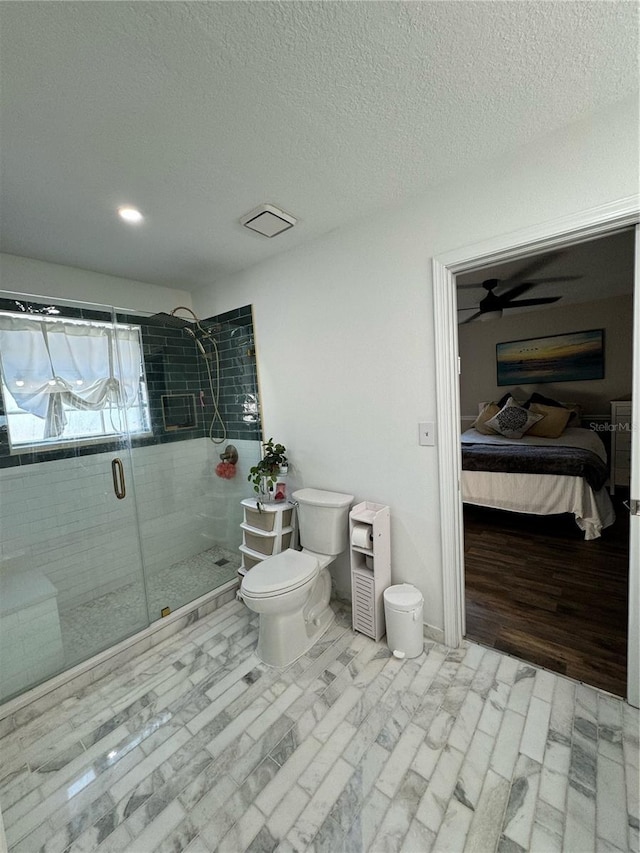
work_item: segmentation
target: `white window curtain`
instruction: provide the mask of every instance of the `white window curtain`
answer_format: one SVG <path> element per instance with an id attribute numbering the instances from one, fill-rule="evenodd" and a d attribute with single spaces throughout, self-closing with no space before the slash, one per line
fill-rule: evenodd
<path id="1" fill-rule="evenodd" d="M 67 421 L 63 404 L 79 409 L 100 410 L 112 404 L 128 407 L 136 404 L 140 385 L 141 354 L 139 328 L 119 325 L 115 328 L 84 321 L 27 317 L 0 313 L 0 355 L 3 380 L 19 407 L 23 410 L 46 420 L 45 434 L 46 438 L 61 436 Z"/>

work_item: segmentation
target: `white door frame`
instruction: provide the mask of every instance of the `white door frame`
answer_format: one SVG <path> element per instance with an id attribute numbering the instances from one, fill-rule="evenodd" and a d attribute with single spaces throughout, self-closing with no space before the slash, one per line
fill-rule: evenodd
<path id="1" fill-rule="evenodd" d="M 438 461 L 442 544 L 441 548 L 444 618 L 444 643 L 453 647 L 460 645 L 465 632 L 465 606 L 462 504 L 460 490 L 461 465 L 460 442 L 460 413 L 456 275 L 479 267 L 492 265 L 596 238 L 640 222 L 640 195 L 635 195 L 593 209 L 491 239 L 487 241 L 451 251 L 433 259 L 433 275 L 437 413 L 439 448 Z M 637 698 L 640 688 L 635 667 L 629 666 L 628 696 Z M 630 608 L 629 637 L 638 637 L 638 611 Z M 635 286 L 636 301 L 640 301 L 640 283 L 636 277 Z M 630 580 L 630 589 L 638 589 L 638 578 L 634 575 Z M 639 386 L 640 375 L 636 370 L 633 385 Z M 634 397 L 637 402 L 640 393 L 639 388 Z M 633 651 L 631 659 L 638 657 Z"/>
<path id="2" fill-rule="evenodd" d="M 628 687 L 627 700 L 635 707 L 640 707 L 640 617 L 638 613 L 640 606 L 640 514 L 630 516 L 630 567 L 628 596 L 629 606 L 627 668 L 628 672 Z M 634 388 L 632 407 L 632 423 L 635 428 L 631 435 L 632 451 L 631 488 L 630 496 L 640 500 L 640 393 L 638 387 L 640 383 L 640 225 L 635 226 L 635 266 L 634 309 L 634 362 L 633 366 Z"/>

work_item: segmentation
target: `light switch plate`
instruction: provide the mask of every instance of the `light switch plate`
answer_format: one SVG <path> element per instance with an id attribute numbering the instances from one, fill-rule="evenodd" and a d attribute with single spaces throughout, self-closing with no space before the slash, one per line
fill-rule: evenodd
<path id="1" fill-rule="evenodd" d="M 423 446 L 435 446 L 435 422 L 421 422 L 419 425 L 419 444 Z"/>

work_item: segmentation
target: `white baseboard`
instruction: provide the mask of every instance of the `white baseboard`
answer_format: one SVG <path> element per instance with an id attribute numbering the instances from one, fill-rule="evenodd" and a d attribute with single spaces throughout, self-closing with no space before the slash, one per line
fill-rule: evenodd
<path id="1" fill-rule="evenodd" d="M 431 640 L 440 644 L 444 644 L 444 630 L 427 624 L 423 624 L 423 632 L 425 639 Z"/>

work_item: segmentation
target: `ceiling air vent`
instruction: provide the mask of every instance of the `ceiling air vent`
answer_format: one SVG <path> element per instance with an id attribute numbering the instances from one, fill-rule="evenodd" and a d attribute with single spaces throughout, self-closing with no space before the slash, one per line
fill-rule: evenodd
<path id="1" fill-rule="evenodd" d="M 243 216 L 240 220 L 241 224 L 267 237 L 273 237 L 290 228 L 296 224 L 297 220 L 288 214 L 269 204 L 262 204 L 258 208 Z"/>

